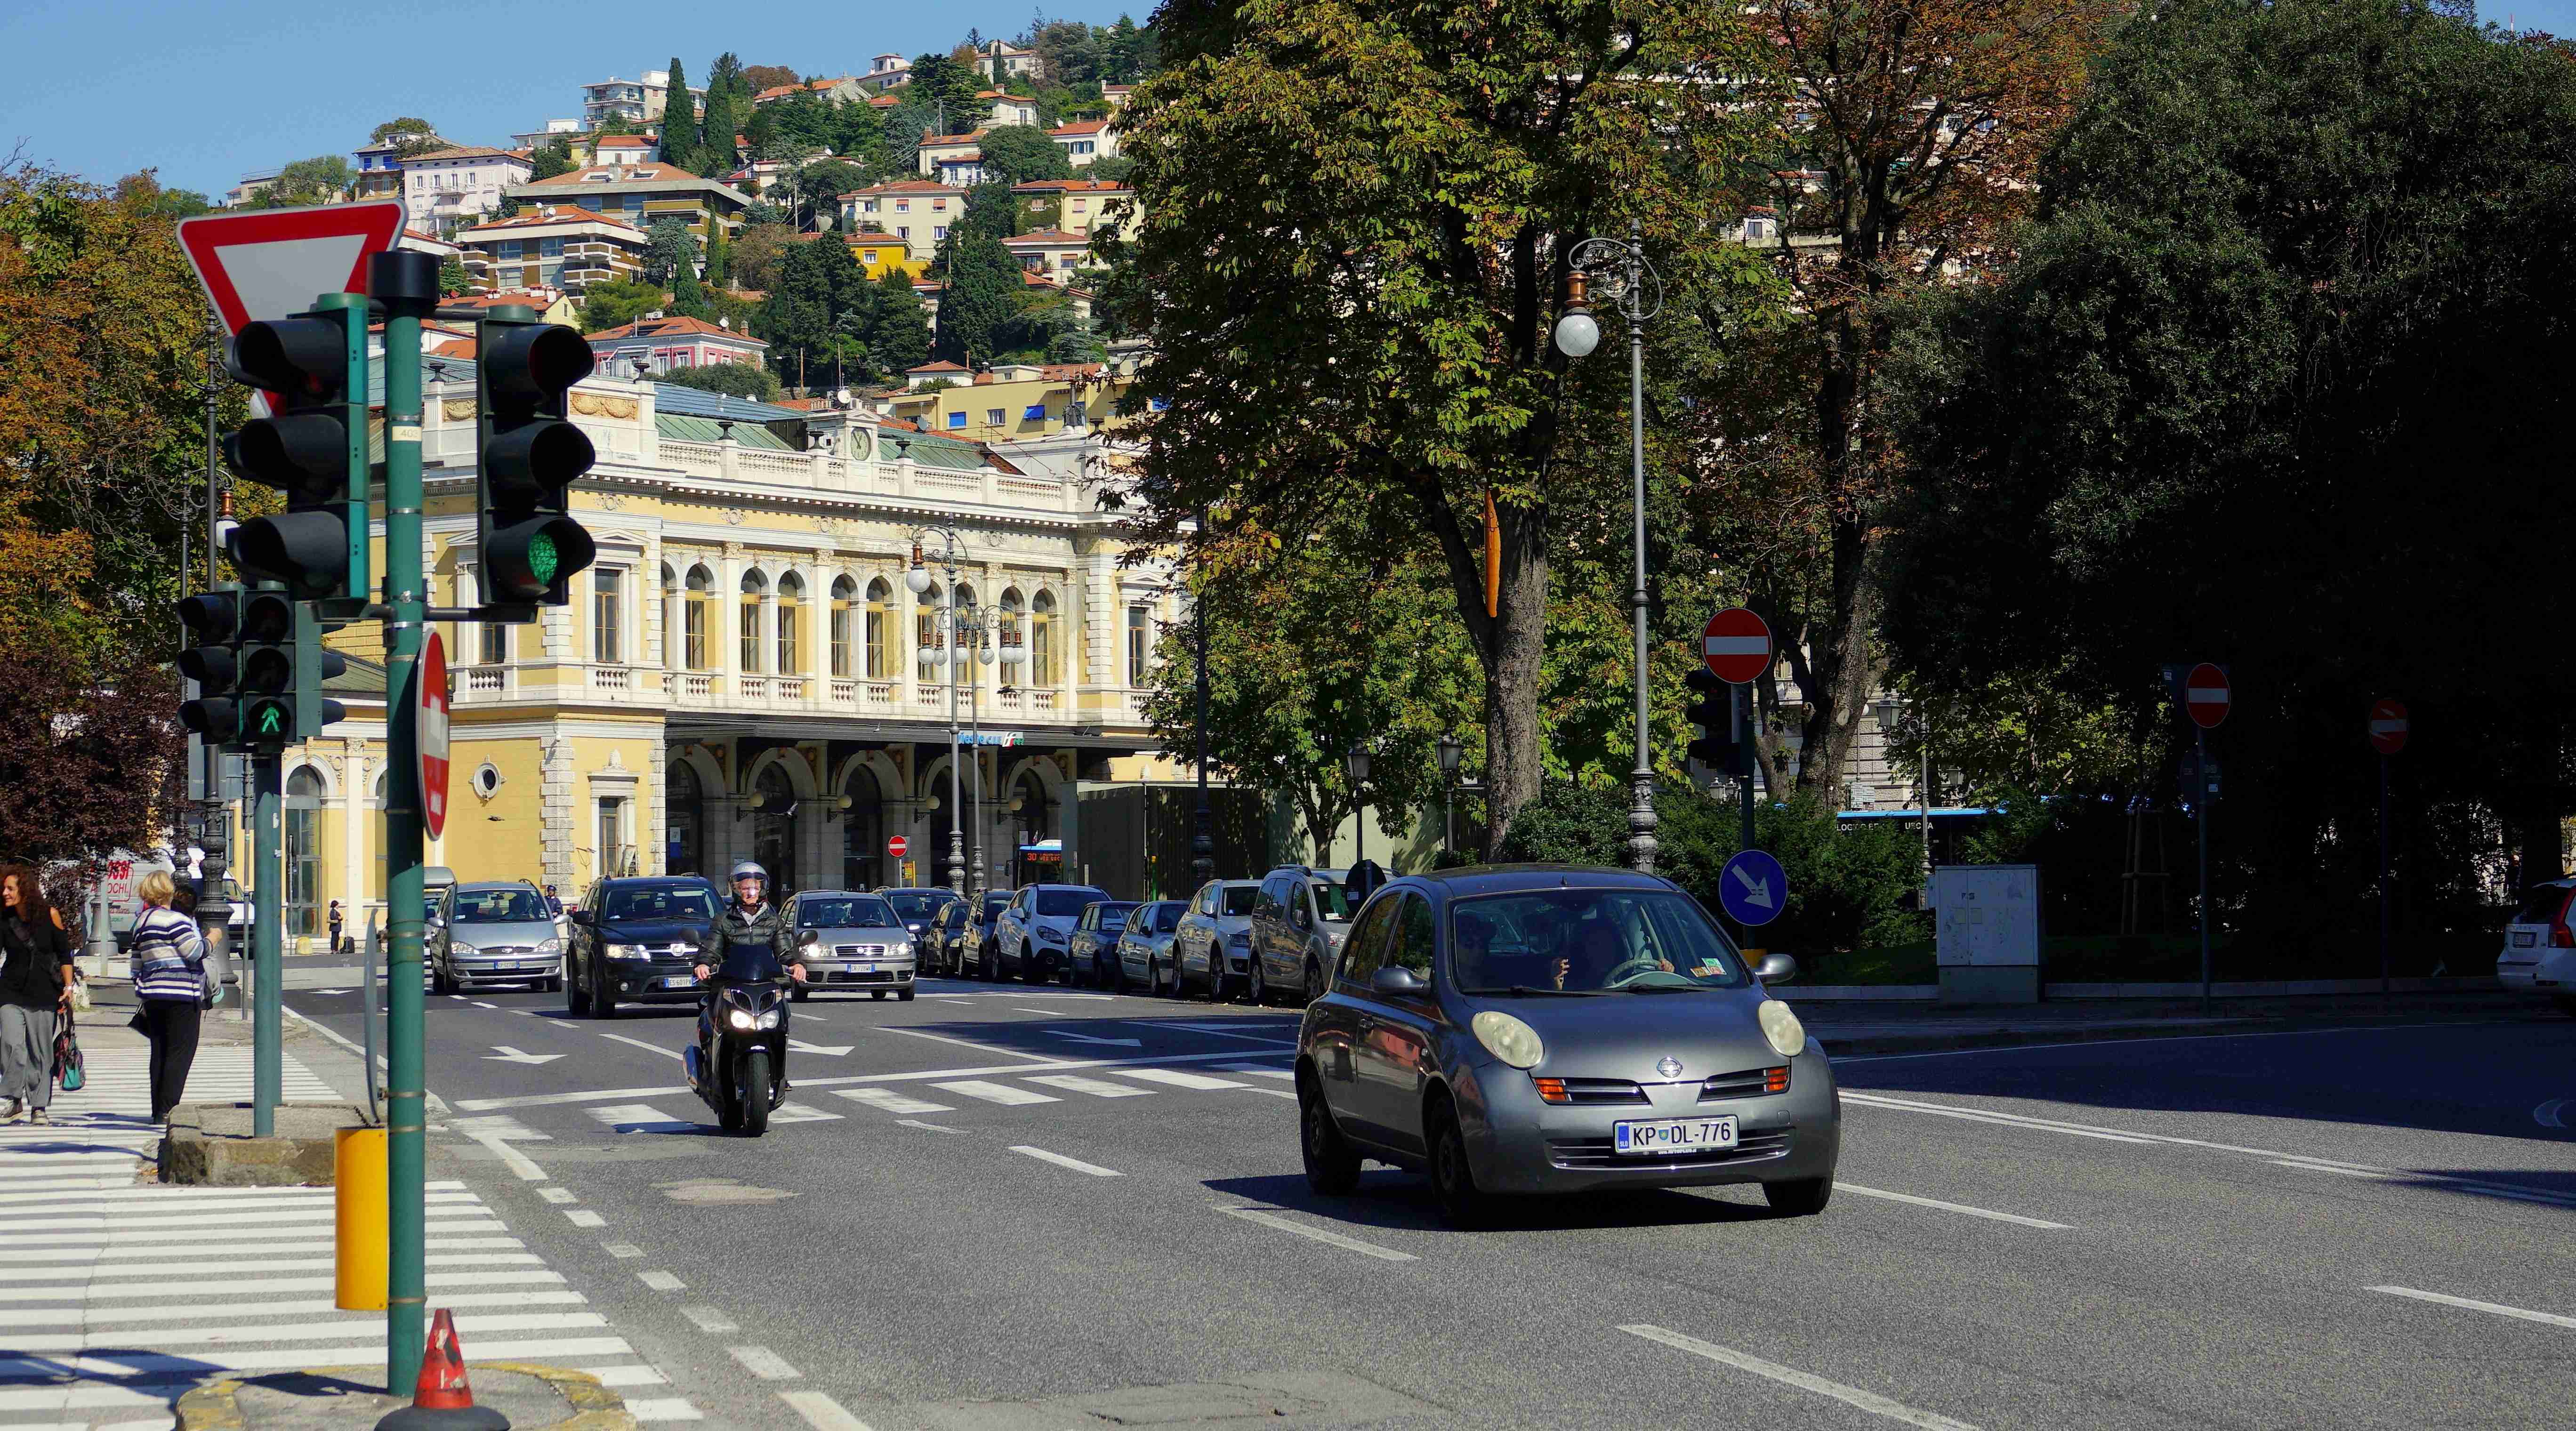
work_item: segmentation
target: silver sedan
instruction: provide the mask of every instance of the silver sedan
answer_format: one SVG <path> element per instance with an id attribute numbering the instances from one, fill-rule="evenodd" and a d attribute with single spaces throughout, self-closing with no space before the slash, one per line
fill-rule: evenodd
<path id="1" fill-rule="evenodd" d="M 1351 1193 L 1364 1157 L 1429 1174 L 1446 1217 L 1463 1226 L 1479 1221 L 1495 1195 L 1758 1182 L 1776 1212 L 1800 1216 L 1824 1209 L 1839 1157 L 1839 1098 L 1829 1061 L 1792 1012 L 1761 985 L 1794 975 L 1787 955 L 1770 955 L 1757 975 L 1694 899 L 1665 880 L 1608 868 L 1512 866 L 1397 879 L 1373 895 L 1354 923 L 1329 991 L 1304 1013 L 1295 1071 L 1307 1180 L 1318 1194 Z"/>
<path id="2" fill-rule="evenodd" d="M 794 994 L 800 1001 L 816 990 L 865 991 L 881 1001 L 889 992 L 906 1002 L 915 998 L 916 949 L 908 927 L 882 896 L 858 891 L 809 891 L 795 895 L 791 912 L 797 931 L 815 930 L 817 943 L 806 950 L 807 983 Z"/>

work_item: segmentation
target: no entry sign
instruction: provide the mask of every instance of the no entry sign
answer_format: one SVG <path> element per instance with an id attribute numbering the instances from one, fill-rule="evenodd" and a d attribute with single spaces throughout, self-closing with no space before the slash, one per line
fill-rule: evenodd
<path id="1" fill-rule="evenodd" d="M 2401 702 L 2391 699 L 2381 699 L 2371 706 L 2368 721 L 2369 739 L 2375 751 L 2384 756 L 2397 754 L 2404 748 L 2409 734 L 2409 724 L 2406 708 Z"/>
<path id="2" fill-rule="evenodd" d="M 1708 669 L 1725 682 L 1741 685 L 1755 681 L 1771 663 L 1772 635 L 1766 622 L 1748 609 L 1738 607 L 1720 611 L 1708 621 L 1703 634 L 1703 659 Z"/>
<path id="3" fill-rule="evenodd" d="M 425 827 L 429 838 L 441 838 L 447 807 L 450 761 L 448 675 L 441 634 L 433 629 L 428 635 L 415 667 L 415 711 L 418 770 Z"/>
<path id="4" fill-rule="evenodd" d="M 2232 691 L 2227 674 L 2214 664 L 2204 662 L 2193 666 L 2185 676 L 2183 696 L 2186 711 L 2195 724 L 2205 729 L 2215 729 L 2227 718 L 2232 701 Z"/>
<path id="5" fill-rule="evenodd" d="M 891 858 L 901 859 L 908 853 L 908 841 L 905 836 L 891 836 L 887 842 L 888 853 Z"/>

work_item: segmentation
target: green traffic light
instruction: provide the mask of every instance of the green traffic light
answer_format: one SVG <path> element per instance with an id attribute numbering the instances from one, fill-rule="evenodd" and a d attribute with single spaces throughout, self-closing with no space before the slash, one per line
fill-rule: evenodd
<path id="1" fill-rule="evenodd" d="M 528 555 L 531 573 L 540 584 L 552 586 L 559 564 L 557 545 L 551 533 L 541 532 L 531 540 Z"/>
<path id="2" fill-rule="evenodd" d="M 284 735 L 283 713 L 280 707 L 274 704 L 262 706 L 259 717 L 259 733 L 266 736 Z"/>

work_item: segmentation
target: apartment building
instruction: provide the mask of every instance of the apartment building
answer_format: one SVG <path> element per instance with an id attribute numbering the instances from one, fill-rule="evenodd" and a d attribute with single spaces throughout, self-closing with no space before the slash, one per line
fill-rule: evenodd
<path id="1" fill-rule="evenodd" d="M 629 222 L 570 205 L 537 204 L 515 216 L 474 226 L 457 234 L 462 262 L 481 293 L 512 289 L 553 289 L 576 295 L 599 282 L 634 279 L 640 275 L 648 242 L 644 230 Z"/>

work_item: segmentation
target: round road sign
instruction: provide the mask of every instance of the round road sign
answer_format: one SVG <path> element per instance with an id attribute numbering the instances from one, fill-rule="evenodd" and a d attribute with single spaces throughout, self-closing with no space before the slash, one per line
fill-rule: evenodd
<path id="1" fill-rule="evenodd" d="M 1743 850 L 1727 862 L 1720 874 L 1720 901 L 1726 913 L 1740 924 L 1750 927 L 1765 925 L 1777 918 L 1785 906 L 1787 894 L 1785 871 L 1775 858 L 1762 850 Z"/>
<path id="2" fill-rule="evenodd" d="M 2401 702 L 2391 699 L 2383 699 L 2374 703 L 2369 713 L 2368 726 L 2369 738 L 2374 749 L 2384 756 L 2397 754 L 2405 747 L 2409 732 L 2409 723 L 2406 708 Z"/>
<path id="3" fill-rule="evenodd" d="M 450 764 L 448 675 L 441 634 L 432 630 L 415 666 L 415 736 L 418 758 L 418 776 L 427 835 L 433 839 L 442 837 L 447 805 Z"/>
<path id="4" fill-rule="evenodd" d="M 2232 692 L 2227 675 L 2216 665 L 2203 662 L 2192 667 L 2185 677 L 2185 709 L 2191 719 L 2203 729 L 2214 729 L 2226 719 L 2232 702 Z"/>
<path id="5" fill-rule="evenodd" d="M 908 841 L 906 837 L 898 835 L 890 837 L 887 842 L 888 857 L 899 859 L 903 858 L 908 852 Z"/>
<path id="6" fill-rule="evenodd" d="M 1703 659 L 1709 671 L 1730 684 L 1747 684 L 1757 679 L 1770 664 L 1772 655 L 1771 631 L 1766 622 L 1751 610 L 1739 607 L 1722 610 L 1710 619 L 1703 632 Z"/>

